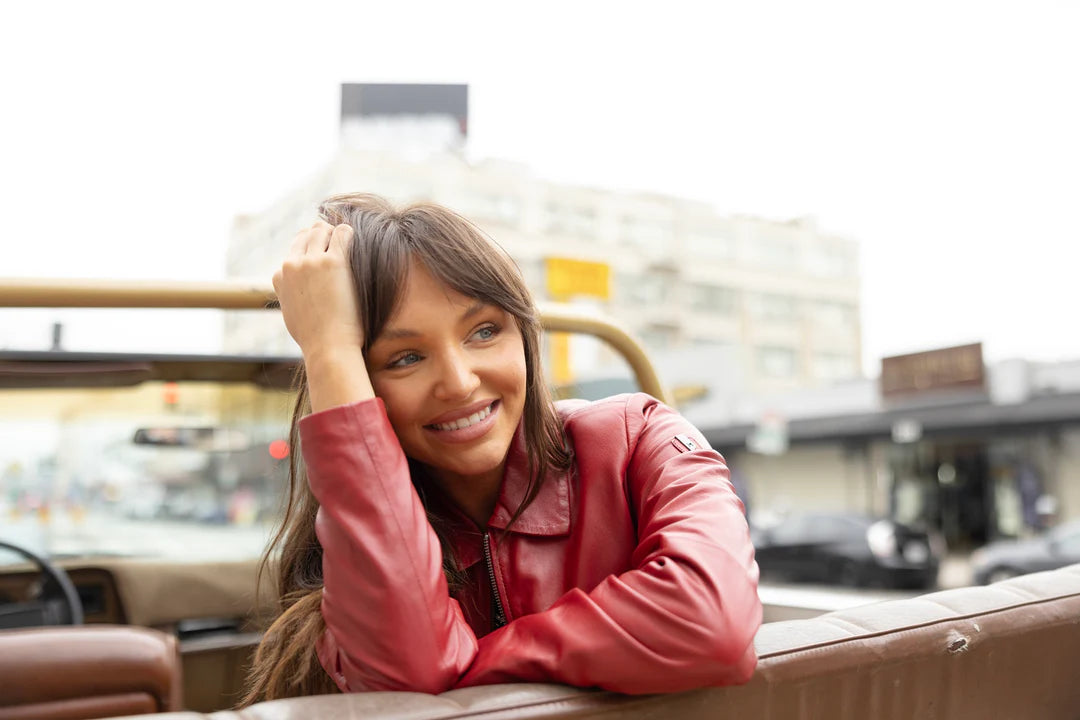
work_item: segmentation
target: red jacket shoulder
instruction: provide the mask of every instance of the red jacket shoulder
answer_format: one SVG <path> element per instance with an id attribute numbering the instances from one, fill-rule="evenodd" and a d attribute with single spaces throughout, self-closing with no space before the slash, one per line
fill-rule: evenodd
<path id="1" fill-rule="evenodd" d="M 604 438 L 609 442 L 617 434 L 624 439 L 626 448 L 632 450 L 647 430 L 650 437 L 663 438 L 670 435 L 670 439 L 680 435 L 687 435 L 699 448 L 709 448 L 708 443 L 698 429 L 674 409 L 646 393 L 638 392 L 617 395 L 594 401 L 576 399 L 557 401 L 556 406 L 568 435 L 574 440 Z"/>

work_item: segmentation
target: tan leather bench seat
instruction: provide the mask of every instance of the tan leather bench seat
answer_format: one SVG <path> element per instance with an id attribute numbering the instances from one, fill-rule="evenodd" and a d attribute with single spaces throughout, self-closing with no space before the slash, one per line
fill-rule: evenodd
<path id="1" fill-rule="evenodd" d="M 1080 718 L 1080 565 L 1065 569 L 1018 578 L 998 585 L 943 591 L 908 600 L 887 601 L 807 619 L 764 624 L 755 641 L 761 660 L 755 677 L 746 686 L 703 690 L 671 695 L 636 697 L 550 685 L 509 685 L 463 689 L 434 696 L 406 693 L 377 693 L 325 696 L 263 703 L 241 711 L 212 713 L 214 720 L 311 720 L 315 718 L 397 720 L 425 720 L 478 717 L 485 720 L 608 717 L 655 720 L 661 718 L 774 718 L 778 720 L 932 718 L 983 720 L 987 718 Z M 158 718 L 206 718 L 197 713 L 177 713 Z"/>

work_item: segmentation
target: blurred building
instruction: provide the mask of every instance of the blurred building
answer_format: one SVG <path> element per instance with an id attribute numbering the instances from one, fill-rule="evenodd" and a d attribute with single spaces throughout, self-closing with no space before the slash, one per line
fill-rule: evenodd
<path id="1" fill-rule="evenodd" d="M 400 202 L 422 200 L 446 205 L 476 222 L 514 257 L 538 300 L 575 301 L 615 319 L 653 351 L 693 351 L 701 357 L 724 356 L 730 379 L 749 391 L 814 386 L 861 375 L 860 293 L 856 242 L 821 232 L 810 218 L 779 222 L 750 217 L 718 215 L 708 204 L 675 197 L 611 191 L 550 182 L 534 177 L 524 167 L 504 162 L 469 163 L 461 152 L 468 133 L 466 86 L 350 85 L 343 87 L 341 150 L 325 168 L 257 214 L 236 218 L 228 253 L 227 274 L 268 281 L 298 229 L 311 224 L 319 200 L 338 192 L 370 191 Z M 283 353 L 295 351 L 278 318 L 238 313 L 227 321 L 225 352 Z M 603 348 L 575 339 L 560 381 L 609 374 L 610 355 Z M 555 371 L 566 358 L 555 357 Z M 588 287 L 577 279 L 589 275 Z"/>
<path id="2" fill-rule="evenodd" d="M 875 514 L 939 529 L 952 548 L 974 548 L 996 538 L 1029 535 L 1066 519 L 1080 518 L 1080 362 L 1039 363 L 1016 359 L 985 365 L 978 343 L 884 359 L 879 379 L 855 379 L 825 387 L 745 396 L 725 394 L 723 387 L 708 388 L 701 399 L 679 408 L 725 456 L 747 493 L 753 515 L 763 524 L 800 511 L 844 511 Z M 668 382 L 705 382 L 702 373 L 669 365 L 661 368 Z"/>

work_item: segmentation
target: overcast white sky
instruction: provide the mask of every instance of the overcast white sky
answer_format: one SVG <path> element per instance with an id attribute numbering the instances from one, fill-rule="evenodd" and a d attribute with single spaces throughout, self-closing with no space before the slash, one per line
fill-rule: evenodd
<path id="1" fill-rule="evenodd" d="M 523 161 L 542 177 L 585 185 L 645 190 L 701 198 L 723 211 L 780 219 L 813 214 L 823 230 L 853 237 L 862 244 L 865 365 L 873 374 L 882 355 L 981 340 L 990 360 L 1016 356 L 1044 360 L 1079 358 L 1077 267 L 1080 256 L 1080 5 L 1073 2 L 651 2 L 305 2 L 290 10 L 266 11 L 272 3 L 218 2 L 37 2 L 0 5 L 0 220 L 3 230 L 0 276 L 33 276 L 210 279 L 222 278 L 225 243 L 234 214 L 263 209 L 326 164 L 338 144 L 339 85 L 343 82 L 464 82 L 470 85 L 470 155 Z M 38 314 L 0 313 L 0 347 L 45 344 L 45 333 L 21 322 Z M 170 335 L 205 332 L 213 322 L 168 324 Z M 117 346 L 152 338 L 115 329 Z"/>

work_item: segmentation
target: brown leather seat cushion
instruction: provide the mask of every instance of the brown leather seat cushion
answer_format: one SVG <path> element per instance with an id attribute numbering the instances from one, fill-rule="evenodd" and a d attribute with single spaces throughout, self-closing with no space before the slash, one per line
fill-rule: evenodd
<path id="1" fill-rule="evenodd" d="M 375 693 L 323 696 L 261 703 L 245 710 L 212 714 L 180 713 L 160 718 L 234 720 L 311 720 L 315 718 L 390 720 L 427 720 L 476 717 L 485 720 L 603 717 L 654 720 L 661 718 L 768 718 L 778 720 L 932 718 L 979 720 L 986 718 L 1080 718 L 1080 565 L 992 585 L 939 592 L 908 600 L 882 602 L 807 619 L 764 624 L 755 641 L 761 659 L 755 676 L 746 686 L 693 691 L 674 695 L 631 696 L 550 685 L 506 685 L 462 689 L 434 696 L 411 693 Z"/>
<path id="2" fill-rule="evenodd" d="M 63 720 L 181 710 L 181 689 L 179 657 L 175 637 L 143 627 L 91 626 L 41 628 L 0 632 L 0 720 L 23 719 Z"/>

